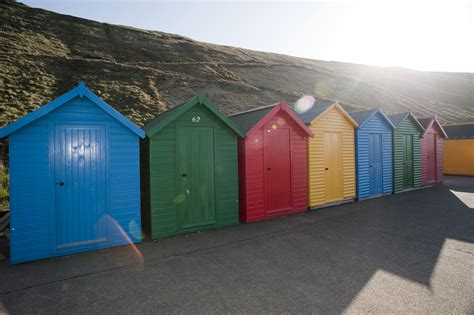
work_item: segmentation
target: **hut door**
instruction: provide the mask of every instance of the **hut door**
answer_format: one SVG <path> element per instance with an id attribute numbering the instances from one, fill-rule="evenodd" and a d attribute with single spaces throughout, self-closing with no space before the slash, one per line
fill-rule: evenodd
<path id="1" fill-rule="evenodd" d="M 383 193 L 382 184 L 382 140 L 381 134 L 369 134 L 369 165 L 370 185 L 371 195 L 375 195 Z"/>
<path id="2" fill-rule="evenodd" d="M 264 164 L 265 180 L 265 192 L 266 212 L 271 213 L 288 210 L 291 208 L 291 175 L 290 152 L 290 130 L 286 128 L 278 128 L 276 129 L 267 129 L 271 132 L 265 132 L 264 146 L 265 166 Z"/>
<path id="3" fill-rule="evenodd" d="M 436 179 L 436 134 L 432 133 L 429 133 L 425 136 L 427 137 L 426 141 L 427 149 L 426 156 L 427 162 L 426 160 L 427 170 L 427 181 L 430 182 L 434 182 Z"/>
<path id="4" fill-rule="evenodd" d="M 404 188 L 409 188 L 413 187 L 413 140 L 412 135 L 407 134 L 403 134 L 405 135 L 402 135 L 403 139 L 403 181 Z"/>
<path id="5" fill-rule="evenodd" d="M 214 167 L 214 129 L 206 127 L 177 127 L 177 172 L 178 194 L 176 199 L 178 214 L 178 222 L 182 230 L 195 228 L 216 223 L 215 208 L 215 190 Z"/>
<path id="6" fill-rule="evenodd" d="M 341 134 L 337 132 L 324 132 L 324 154 L 325 166 L 324 164 L 325 172 L 325 187 L 326 202 L 336 201 L 343 199 L 342 163 L 342 143 Z"/>
<path id="7" fill-rule="evenodd" d="M 79 247 L 92 246 L 107 240 L 107 200 L 105 136 L 105 127 L 100 125 L 91 125 L 76 127 L 56 125 L 54 137 L 55 222 L 56 230 L 54 251 L 65 251 Z"/>

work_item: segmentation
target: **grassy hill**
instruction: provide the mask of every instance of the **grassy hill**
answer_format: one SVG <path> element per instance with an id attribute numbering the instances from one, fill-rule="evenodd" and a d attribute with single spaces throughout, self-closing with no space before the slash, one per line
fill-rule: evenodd
<path id="1" fill-rule="evenodd" d="M 454 123 L 474 121 L 474 74 L 458 73 L 423 72 L 397 68 L 387 68 L 335 62 L 318 61 L 199 42 L 177 35 L 107 24 L 59 14 L 1 0 L 0 8 L 0 126 L 20 117 L 70 89 L 82 80 L 98 94 L 124 114 L 140 125 L 161 111 L 173 106 L 201 91 L 222 110 L 228 114 L 284 99 L 291 104 L 304 94 L 312 93 L 322 98 L 337 99 L 348 109 L 379 107 L 388 112 L 411 111 L 419 115 L 437 112 L 444 123 Z"/>

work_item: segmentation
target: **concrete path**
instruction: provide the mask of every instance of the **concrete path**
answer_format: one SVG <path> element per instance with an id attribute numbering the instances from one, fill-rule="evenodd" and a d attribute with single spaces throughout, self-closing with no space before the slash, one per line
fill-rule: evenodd
<path id="1" fill-rule="evenodd" d="M 442 185 L 324 209 L 258 223 L 247 224 L 216 231 L 211 231 L 124 247 L 14 266 L 9 266 L 6 262 L 0 263 L 0 313 L 173 313 L 253 313 L 272 312 L 339 313 L 343 312 L 364 313 L 474 313 L 474 178 L 462 177 L 448 177 Z"/>

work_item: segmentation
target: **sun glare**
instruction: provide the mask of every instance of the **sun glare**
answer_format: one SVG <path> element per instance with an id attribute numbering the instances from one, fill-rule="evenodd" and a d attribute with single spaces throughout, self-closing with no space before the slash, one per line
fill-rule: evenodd
<path id="1" fill-rule="evenodd" d="M 426 1 L 416 2 L 374 2 L 356 2 L 341 9 L 341 18 L 336 21 L 327 21 L 335 33 L 334 38 L 328 39 L 339 49 L 337 59 L 333 56 L 332 60 L 342 60 L 382 66 L 400 66 L 422 70 L 430 70 L 434 69 L 452 71 L 474 68 L 474 39 L 473 4 L 468 2 L 464 3 L 456 2 L 430 2 Z M 322 49 L 319 40 L 313 48 L 314 52 Z"/>

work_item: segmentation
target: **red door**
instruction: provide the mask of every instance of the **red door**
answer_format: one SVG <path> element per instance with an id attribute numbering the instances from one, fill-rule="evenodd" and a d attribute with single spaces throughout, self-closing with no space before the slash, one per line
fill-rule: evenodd
<path id="1" fill-rule="evenodd" d="M 426 154 L 427 164 L 426 162 L 427 168 L 427 182 L 434 182 L 436 179 L 436 134 L 432 133 L 426 134 L 427 138 L 427 150 Z"/>
<path id="2" fill-rule="evenodd" d="M 287 128 L 264 128 L 264 157 L 265 187 L 265 197 L 266 213 L 269 214 L 290 210 L 291 208 L 291 176 L 290 153 L 290 130 Z"/>

